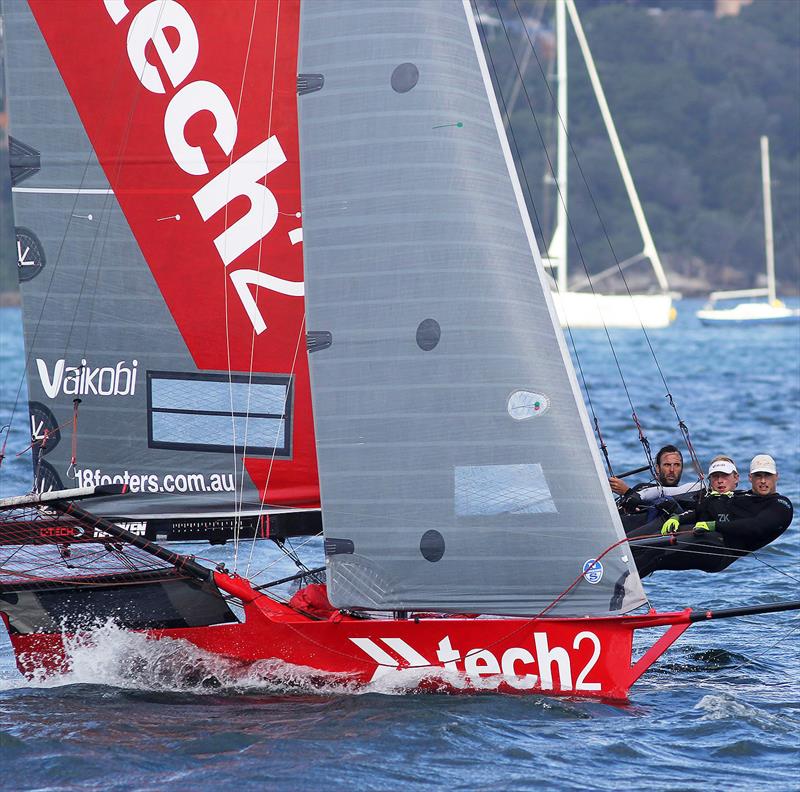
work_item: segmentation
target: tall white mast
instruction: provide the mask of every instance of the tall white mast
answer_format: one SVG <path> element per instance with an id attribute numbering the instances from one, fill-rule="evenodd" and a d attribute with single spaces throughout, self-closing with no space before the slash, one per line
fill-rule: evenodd
<path id="1" fill-rule="evenodd" d="M 557 219 L 554 233 L 548 248 L 548 260 L 557 262 L 557 284 L 559 292 L 563 293 L 567 291 L 567 211 L 568 189 L 568 146 L 567 131 L 568 115 L 567 92 L 568 83 L 566 37 L 566 19 L 565 0 L 556 0 L 557 94 L 557 163 L 556 167 L 557 201 Z"/>
<path id="2" fill-rule="evenodd" d="M 770 305 L 776 301 L 776 292 L 774 262 L 773 224 L 772 217 L 769 148 L 768 137 L 762 135 L 760 139 L 761 150 L 762 189 L 763 193 L 764 215 L 765 247 L 767 283 L 767 295 Z"/>
<path id="3" fill-rule="evenodd" d="M 652 237 L 630 172 L 616 130 L 592 56 L 573 0 L 564 0 L 571 19 L 582 54 L 586 63 L 590 79 L 623 180 L 644 245 L 642 255 L 646 256 L 651 262 L 660 286 L 664 292 L 669 290 L 668 282 Z"/>

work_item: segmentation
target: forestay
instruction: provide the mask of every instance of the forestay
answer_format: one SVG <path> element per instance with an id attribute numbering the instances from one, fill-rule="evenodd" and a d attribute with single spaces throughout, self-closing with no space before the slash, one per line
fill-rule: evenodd
<path id="1" fill-rule="evenodd" d="M 644 595 L 626 543 L 619 545 L 595 565 L 592 560 L 623 538 L 576 381 L 543 277 L 541 263 L 504 136 L 469 3 L 396 0 L 372 4 L 356 1 L 302 5 L 299 71 L 320 76 L 324 87 L 299 99 L 308 330 L 330 333 L 331 345 L 309 355 L 331 599 L 339 607 L 536 614 L 579 579 L 550 614 L 595 614 L 625 612 L 644 603 Z"/>

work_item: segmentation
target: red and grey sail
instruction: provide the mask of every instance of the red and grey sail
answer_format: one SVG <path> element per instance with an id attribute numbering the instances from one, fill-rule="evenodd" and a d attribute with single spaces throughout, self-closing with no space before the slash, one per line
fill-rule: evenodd
<path id="1" fill-rule="evenodd" d="M 295 0 L 242 5 L 234 14 L 228 4 L 200 1 L 81 0 L 69 4 L 33 0 L 6 5 L 11 134 L 39 165 L 22 172 L 13 192 L 23 295 L 32 432 L 36 441 L 35 471 L 41 487 L 125 482 L 136 493 L 124 503 L 125 516 L 188 516 L 259 512 L 260 508 L 317 508 L 319 499 L 307 363 L 296 103 L 299 6 Z M 117 515 L 122 506 L 111 501 L 99 509 Z M 73 431 L 75 400 L 80 401 Z"/>

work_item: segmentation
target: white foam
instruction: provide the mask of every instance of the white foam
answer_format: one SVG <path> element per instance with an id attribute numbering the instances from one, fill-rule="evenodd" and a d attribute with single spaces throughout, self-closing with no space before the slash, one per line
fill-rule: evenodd
<path id="1" fill-rule="evenodd" d="M 495 689 L 498 679 L 467 679 L 464 675 L 441 668 L 412 668 L 392 671 L 365 685 L 344 674 L 327 673 L 307 667 L 290 664 L 278 659 L 267 659 L 245 664 L 207 652 L 184 640 L 165 638 L 157 639 L 121 628 L 111 620 L 86 632 L 65 639 L 66 671 L 56 674 L 41 671 L 31 679 L 15 676 L 0 680 L 0 690 L 31 687 L 48 688 L 79 684 L 101 685 L 131 690 L 209 694 L 252 692 L 287 693 L 404 695 L 418 690 L 424 681 L 426 690 Z"/>
<path id="2" fill-rule="evenodd" d="M 110 621 L 83 633 L 65 639 L 66 671 L 55 674 L 42 671 L 30 679 L 17 676 L 0 680 L 0 690 L 35 687 L 48 688 L 79 684 L 103 685 L 123 689 L 162 692 L 183 692 L 201 694 L 218 694 L 222 692 L 258 691 L 276 693 L 294 692 L 345 693 L 356 692 L 356 684 L 345 675 L 325 673 L 309 668 L 289 664 L 276 659 L 267 659 L 246 665 L 205 651 L 184 640 L 149 637 L 145 634 L 125 630 Z"/>
<path id="3" fill-rule="evenodd" d="M 773 714 L 765 710 L 735 699 L 731 694 L 709 694 L 702 697 L 693 709 L 704 711 L 701 721 L 734 720 L 741 722 L 745 722 L 769 729 L 774 728 L 782 730 L 785 724 L 782 716 Z"/>

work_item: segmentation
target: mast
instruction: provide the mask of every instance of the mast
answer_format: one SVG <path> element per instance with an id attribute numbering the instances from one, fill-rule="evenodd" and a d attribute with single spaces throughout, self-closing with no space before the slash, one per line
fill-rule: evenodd
<path id="1" fill-rule="evenodd" d="M 548 249 L 548 260 L 557 262 L 557 281 L 558 291 L 562 293 L 567 292 L 567 212 L 568 190 L 568 141 L 567 137 L 568 109 L 567 96 L 568 80 L 566 42 L 566 23 L 565 0 L 556 0 L 557 96 L 557 171 L 556 176 L 557 194 L 557 220 L 553 236 Z"/>
<path id="2" fill-rule="evenodd" d="M 585 35 L 573 0 L 564 0 L 571 19 L 582 54 L 586 63 L 590 79 L 612 147 L 634 214 L 644 245 L 642 252 L 651 262 L 661 289 L 665 292 L 669 290 L 669 285 L 653 240 L 623 151 Z"/>
<path id="3" fill-rule="evenodd" d="M 774 249 L 770 174 L 769 141 L 767 136 L 760 137 L 761 154 L 762 186 L 763 195 L 764 215 L 765 247 L 768 303 L 773 304 L 776 300 L 776 293 L 774 263 Z"/>

